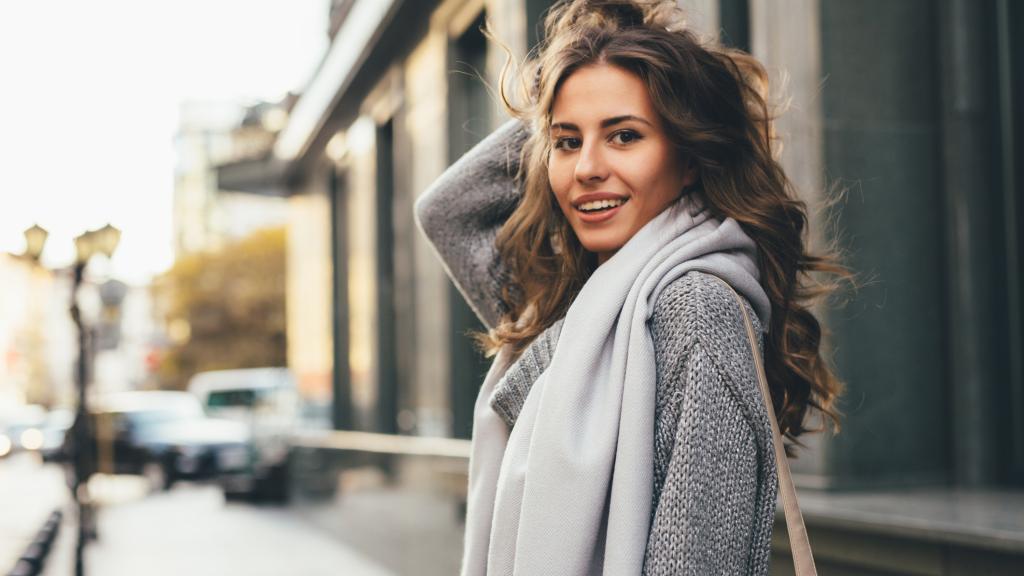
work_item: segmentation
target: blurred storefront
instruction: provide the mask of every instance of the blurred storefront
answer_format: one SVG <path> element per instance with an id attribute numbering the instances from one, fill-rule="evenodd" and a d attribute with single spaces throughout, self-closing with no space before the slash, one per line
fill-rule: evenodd
<path id="1" fill-rule="evenodd" d="M 0 277 L 4 296 L 0 304 L 0 410 L 31 404 L 51 406 L 70 404 L 74 393 L 71 380 L 71 368 L 74 355 L 73 326 L 67 317 L 65 303 L 70 290 L 70 280 L 40 266 L 27 257 L 0 253 Z"/>
<path id="2" fill-rule="evenodd" d="M 813 226 L 836 222 L 853 267 L 870 280 L 847 307 L 825 313 L 840 375 L 848 384 L 842 434 L 815 436 L 794 467 L 822 574 L 1010 574 L 1024 566 L 1024 214 L 1021 190 L 1024 142 L 1024 6 L 1008 1 L 928 0 L 843 2 L 836 0 L 701 0 L 687 3 L 694 27 L 759 56 L 790 98 L 789 111 L 777 124 L 786 146 L 781 161 L 813 213 Z M 487 365 L 464 334 L 480 327 L 413 223 L 413 200 L 456 158 L 501 122 L 505 115 L 478 77 L 496 87 L 505 54 L 479 31 L 485 19 L 518 60 L 534 42 L 548 0 L 335 0 L 331 6 L 331 50 L 293 107 L 270 152 L 236 180 L 233 189 L 288 198 L 288 362 L 307 394 L 331 397 L 334 433 L 300 435 L 308 487 L 355 489 L 378 478 L 365 467 L 381 471 L 388 490 L 418 489 L 429 497 L 407 510 L 433 510 L 438 498 L 455 502 L 455 514 L 402 523 L 402 513 L 379 512 L 396 521 L 391 538 L 406 528 L 437 545 L 410 547 L 406 556 L 385 558 L 398 572 L 419 562 L 440 567 L 458 565 L 458 502 L 464 490 L 472 405 Z M 785 528 L 777 525 L 774 573 L 788 573 Z M 819 214 L 825 190 L 846 189 L 846 200 Z M 329 507 L 319 506 L 315 514 L 329 519 Z M 351 527 L 333 527 L 359 541 Z"/>

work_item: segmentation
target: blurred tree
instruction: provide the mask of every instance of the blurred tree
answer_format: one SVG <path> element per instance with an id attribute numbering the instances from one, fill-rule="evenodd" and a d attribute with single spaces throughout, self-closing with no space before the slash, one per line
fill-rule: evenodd
<path id="1" fill-rule="evenodd" d="M 153 283 L 154 297 L 162 311 L 171 340 L 170 347 L 160 360 L 157 373 L 162 388 L 183 389 L 193 373 L 208 370 L 270 366 L 284 366 L 286 362 L 285 265 L 286 230 L 282 227 L 258 231 L 217 251 L 189 254 L 179 258 L 171 268 Z"/>

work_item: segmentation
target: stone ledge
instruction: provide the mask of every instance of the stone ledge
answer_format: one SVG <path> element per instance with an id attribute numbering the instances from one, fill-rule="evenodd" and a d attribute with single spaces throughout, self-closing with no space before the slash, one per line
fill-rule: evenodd
<path id="1" fill-rule="evenodd" d="M 1024 491 L 1000 490 L 969 490 L 929 488 L 897 491 L 845 492 L 821 492 L 805 490 L 799 492 L 800 505 L 808 528 L 812 533 L 816 527 L 926 542 L 939 543 L 1024 555 Z M 782 520 L 781 506 L 776 517 Z"/>

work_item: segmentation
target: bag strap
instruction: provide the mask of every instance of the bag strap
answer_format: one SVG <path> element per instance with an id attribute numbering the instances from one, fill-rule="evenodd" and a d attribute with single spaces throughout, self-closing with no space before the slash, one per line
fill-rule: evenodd
<path id="1" fill-rule="evenodd" d="M 792 479 L 788 460 L 783 444 L 759 350 L 753 327 L 742 298 L 730 284 L 723 279 L 719 278 L 733 293 L 739 302 L 756 367 L 761 395 L 765 403 L 772 430 L 781 494 L 796 576 L 817 576 L 816 570 L 807 533 Z"/>

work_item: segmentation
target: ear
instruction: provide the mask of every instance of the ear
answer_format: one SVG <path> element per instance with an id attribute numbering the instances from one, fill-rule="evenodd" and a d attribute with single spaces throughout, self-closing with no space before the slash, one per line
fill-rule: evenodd
<path id="1" fill-rule="evenodd" d="M 684 166 L 682 176 L 682 185 L 681 189 L 686 190 L 695 184 L 699 178 L 699 166 L 690 158 L 683 159 Z"/>

